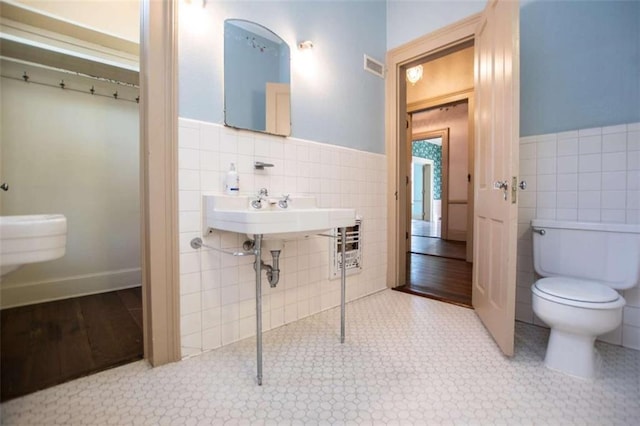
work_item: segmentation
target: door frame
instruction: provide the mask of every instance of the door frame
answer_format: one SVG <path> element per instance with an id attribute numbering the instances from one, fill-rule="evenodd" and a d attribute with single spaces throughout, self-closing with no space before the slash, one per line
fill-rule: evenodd
<path id="1" fill-rule="evenodd" d="M 428 221 L 433 221 L 433 206 L 434 202 L 433 195 L 433 172 L 434 166 L 433 162 L 422 165 L 423 187 L 422 202 L 423 220 L 426 220 L 425 215 L 425 211 L 428 211 Z M 429 188 L 428 193 L 424 188 Z M 428 205 L 426 202 L 428 198 Z"/>
<path id="2" fill-rule="evenodd" d="M 141 232 L 141 251 L 144 357 L 154 366 L 180 360 L 179 272 L 178 217 L 178 110 L 177 106 L 178 94 L 178 2 L 143 0 L 141 4 L 140 71 L 140 154 Z"/>
<path id="3" fill-rule="evenodd" d="M 406 254 L 404 250 L 404 240 L 401 245 L 399 236 L 405 234 L 410 224 L 400 208 L 407 203 L 407 190 L 400 184 L 406 181 L 406 176 L 398 166 L 400 157 L 404 156 L 407 144 L 406 119 L 407 110 L 406 93 L 406 79 L 402 78 L 410 65 L 423 58 L 448 50 L 475 39 L 475 31 L 480 19 L 481 14 L 476 14 L 391 50 L 387 53 L 386 62 L 388 67 L 385 88 L 385 142 L 387 157 L 387 286 L 392 288 L 406 283 Z"/>

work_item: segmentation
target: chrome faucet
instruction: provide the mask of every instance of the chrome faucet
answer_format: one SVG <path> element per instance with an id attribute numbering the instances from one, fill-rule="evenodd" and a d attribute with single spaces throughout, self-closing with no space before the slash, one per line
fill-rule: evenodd
<path id="1" fill-rule="evenodd" d="M 278 207 L 284 209 L 288 208 L 288 203 L 290 199 L 290 194 L 283 194 L 283 198 L 278 201 Z"/>
<path id="2" fill-rule="evenodd" d="M 268 198 L 268 190 L 265 188 L 261 188 L 258 193 L 257 197 L 255 200 L 251 201 L 251 206 L 255 209 L 261 209 L 263 201 L 267 200 Z"/>

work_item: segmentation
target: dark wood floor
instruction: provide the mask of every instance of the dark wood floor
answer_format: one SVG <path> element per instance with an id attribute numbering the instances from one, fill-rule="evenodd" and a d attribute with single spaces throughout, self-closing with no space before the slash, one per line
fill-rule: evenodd
<path id="1" fill-rule="evenodd" d="M 466 242 L 456 241 L 449 241 L 431 237 L 411 236 L 411 252 L 414 253 L 465 260 L 466 258 Z"/>
<path id="2" fill-rule="evenodd" d="M 427 221 L 412 219 L 411 224 L 411 235 L 414 236 L 432 237 L 439 238 L 441 237 L 441 221 Z"/>
<path id="3" fill-rule="evenodd" d="M 466 242 L 461 242 L 444 240 L 440 238 L 440 223 L 416 220 L 412 220 L 411 239 L 411 252 L 407 254 L 407 284 L 395 289 L 401 291 L 467 307 L 472 307 L 472 264 L 466 262 Z"/>
<path id="4" fill-rule="evenodd" d="M 463 260 L 411 253 L 407 255 L 407 284 L 394 289 L 403 292 L 430 298 L 471 308 L 471 296 L 472 264 Z"/>
<path id="5" fill-rule="evenodd" d="M 142 358 L 143 349 L 141 288 L 140 287 L 118 291 L 2 310 L 0 314 L 1 320 L 0 370 L 1 376 L 0 400 L 4 401 L 80 377 Z"/>

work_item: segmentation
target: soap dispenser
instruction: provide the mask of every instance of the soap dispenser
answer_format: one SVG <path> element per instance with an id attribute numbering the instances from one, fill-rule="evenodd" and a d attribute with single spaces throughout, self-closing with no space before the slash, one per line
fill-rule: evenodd
<path id="1" fill-rule="evenodd" d="M 235 163 L 231 163 L 229 170 L 226 177 L 225 184 L 225 193 L 229 195 L 239 195 L 239 177 L 235 167 Z"/>

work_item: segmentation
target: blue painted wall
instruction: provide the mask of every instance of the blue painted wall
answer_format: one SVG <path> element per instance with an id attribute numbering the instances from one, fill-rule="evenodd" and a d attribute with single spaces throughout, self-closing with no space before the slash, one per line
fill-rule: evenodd
<path id="1" fill-rule="evenodd" d="M 484 9 L 487 0 L 387 0 L 387 49 L 392 49 L 448 25 L 480 12 Z"/>
<path id="2" fill-rule="evenodd" d="M 291 48 L 292 136 L 305 139 L 379 153 L 384 153 L 384 80 L 363 70 L 363 57 L 365 53 L 383 62 L 386 52 L 386 2 L 377 0 L 359 1 L 209 1 L 204 8 L 197 2 L 180 2 L 179 49 L 179 113 L 181 117 L 223 124 L 223 24 L 225 19 L 234 18 L 250 20 L 269 28 L 285 40 Z M 310 39 L 314 44 L 312 54 L 306 57 L 297 50 L 297 42 Z"/>
<path id="3" fill-rule="evenodd" d="M 195 3 L 180 2 L 180 116 L 219 123 L 223 123 L 223 21 L 228 18 L 248 19 L 269 27 L 287 41 L 292 48 L 292 136 L 379 153 L 384 152 L 384 81 L 362 70 L 362 55 L 366 53 L 380 60 L 384 59 L 386 48 L 392 48 L 482 10 L 485 0 L 456 2 L 438 1 L 413 2 L 407 1 L 291 1 L 209 1 L 204 9 Z M 521 131 L 522 136 L 640 121 L 640 1 L 523 1 L 521 9 Z M 294 45 L 307 38 L 315 43 L 312 58 L 302 58 Z"/>
<path id="4" fill-rule="evenodd" d="M 520 131 L 522 136 L 548 133 L 640 121 L 640 1 L 534 1 L 522 4 L 520 16 L 521 40 L 521 114 Z"/>

